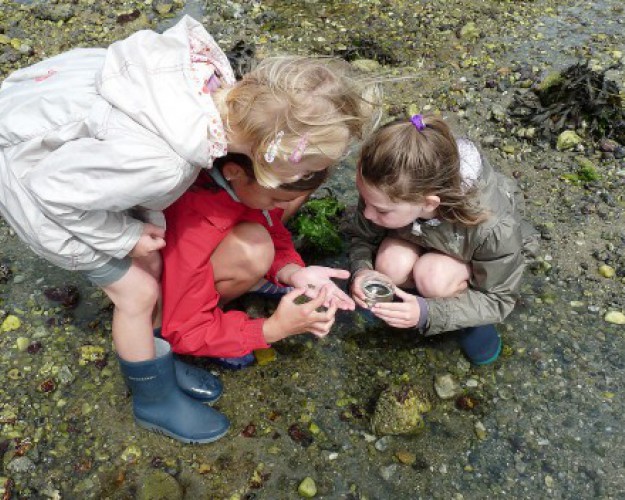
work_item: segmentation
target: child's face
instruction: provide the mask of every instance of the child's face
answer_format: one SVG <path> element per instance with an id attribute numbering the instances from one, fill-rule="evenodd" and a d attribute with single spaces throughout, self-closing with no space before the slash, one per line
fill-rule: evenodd
<path id="1" fill-rule="evenodd" d="M 364 216 L 376 225 L 392 229 L 403 227 L 413 223 L 417 218 L 430 219 L 434 217 L 437 203 L 433 204 L 428 201 L 421 204 L 416 204 L 405 202 L 394 202 L 384 193 L 380 190 L 364 182 L 359 174 L 357 177 L 357 188 L 365 203 Z M 428 198 L 437 198 L 435 197 L 425 197 Z"/>
<path id="2" fill-rule="evenodd" d="M 295 191 L 277 188 L 268 188 L 261 186 L 256 180 L 249 178 L 241 168 L 238 174 L 230 177 L 230 184 L 234 192 L 238 198 L 243 204 L 252 209 L 269 210 L 276 208 L 286 209 L 290 203 L 294 200 L 310 193 L 312 191 Z"/>

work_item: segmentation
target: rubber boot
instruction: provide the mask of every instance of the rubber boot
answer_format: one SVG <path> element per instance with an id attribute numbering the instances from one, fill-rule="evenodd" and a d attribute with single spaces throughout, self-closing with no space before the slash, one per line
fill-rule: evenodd
<path id="1" fill-rule="evenodd" d="M 498 357 L 501 351 L 502 345 L 501 339 L 494 325 L 483 325 L 464 329 L 460 339 L 460 344 L 463 351 L 469 360 L 476 365 L 486 365 L 494 362 Z"/>
<path id="2" fill-rule="evenodd" d="M 208 371 L 196 366 L 183 362 L 178 356 L 174 354 L 174 363 L 176 375 L 176 379 L 181 390 L 193 398 L 206 403 L 212 403 L 218 400 L 223 391 L 223 386 L 220 380 Z M 161 332 L 161 328 L 155 328 L 153 331 L 155 338 L 162 339 Z"/>
<path id="3" fill-rule="evenodd" d="M 228 419 L 217 411 L 186 395 L 177 385 L 173 356 L 169 344 L 161 339 L 155 339 L 156 355 L 155 359 L 139 362 L 128 362 L 118 357 L 120 367 L 133 398 L 133 411 L 137 424 L 142 427 L 165 435 L 186 443 L 210 443 L 225 435 L 230 425 Z"/>

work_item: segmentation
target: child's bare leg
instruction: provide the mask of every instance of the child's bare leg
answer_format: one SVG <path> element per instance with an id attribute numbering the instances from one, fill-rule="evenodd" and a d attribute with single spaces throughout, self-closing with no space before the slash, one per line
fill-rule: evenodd
<path id="1" fill-rule="evenodd" d="M 154 277 L 160 285 L 162 269 L 162 260 L 159 252 L 152 252 L 147 256 L 134 258 L 134 261 L 148 273 Z M 155 328 L 161 326 L 162 320 L 161 313 L 162 315 L 162 299 L 161 288 L 159 284 L 159 292 L 157 302 L 152 316 L 153 326 Z"/>
<path id="2" fill-rule="evenodd" d="M 450 297 L 458 294 L 467 288 L 471 272 L 469 265 L 452 257 L 436 252 L 427 252 L 421 256 L 414 266 L 414 279 L 417 289 L 422 296 L 431 298 L 438 297 Z"/>
<path id="3" fill-rule="evenodd" d="M 126 274 L 119 280 L 103 289 L 115 305 L 112 327 L 113 339 L 117 353 L 123 359 L 130 362 L 144 361 L 154 358 L 155 354 L 152 326 L 152 316 L 159 294 L 159 285 L 157 279 L 133 259 L 133 263 Z"/>
<path id="4" fill-rule="evenodd" d="M 211 262 L 213 266 L 216 289 L 221 296 L 222 302 L 226 303 L 250 290 L 268 271 L 274 259 L 275 251 L 270 235 L 264 227 L 255 223 L 242 223 L 235 226 L 214 251 L 211 257 Z"/>
<path id="5" fill-rule="evenodd" d="M 409 287 L 414 286 L 413 275 L 413 269 L 416 263 L 419 259 L 419 247 L 406 241 L 401 239 L 388 237 L 382 241 L 377 253 L 375 265 L 375 270 L 388 276 L 396 285 Z"/>

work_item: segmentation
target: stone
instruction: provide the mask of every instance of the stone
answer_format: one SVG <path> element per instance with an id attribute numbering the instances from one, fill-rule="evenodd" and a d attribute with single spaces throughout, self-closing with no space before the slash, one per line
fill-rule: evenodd
<path id="1" fill-rule="evenodd" d="M 458 383 L 451 374 L 444 374 L 435 376 L 434 383 L 434 387 L 435 391 L 439 398 L 444 400 L 451 399 L 459 394 L 462 390 Z"/>
<path id="2" fill-rule="evenodd" d="M 575 132 L 571 130 L 568 130 L 561 133 L 558 137 L 556 146 L 559 151 L 563 151 L 573 149 L 578 145 L 582 143 L 582 138 Z"/>
<path id="3" fill-rule="evenodd" d="M 356 59 L 351 63 L 353 67 L 364 72 L 370 73 L 374 73 L 380 69 L 380 64 L 378 61 L 370 59 Z"/>
<path id="4" fill-rule="evenodd" d="M 598 269 L 600 275 L 606 278 L 611 278 L 615 276 L 615 269 L 612 267 L 608 265 L 604 264 L 605 265 L 601 265 Z"/>
<path id="5" fill-rule="evenodd" d="M 138 500 L 181 500 L 184 496 L 182 487 L 173 476 L 163 471 L 158 470 L 150 473 L 145 476 L 142 482 L 137 495 Z"/>
<path id="6" fill-rule="evenodd" d="M 432 406 L 431 399 L 428 393 L 421 388 L 411 384 L 391 385 L 382 393 L 376 404 L 371 423 L 373 432 L 379 435 L 417 434 L 424 429 L 425 425 L 422 414 L 431 410 Z"/>
<path id="7" fill-rule="evenodd" d="M 4 320 L 0 327 L 0 331 L 4 332 L 8 332 L 16 330 L 20 328 L 22 323 L 20 319 L 16 316 L 12 315 L 8 315 Z"/>
<path id="8" fill-rule="evenodd" d="M 609 323 L 620 325 L 625 325 L 625 316 L 622 312 L 616 311 L 608 311 L 604 317 L 604 320 Z"/>
<path id="9" fill-rule="evenodd" d="M 306 477 L 301 482 L 298 487 L 298 492 L 301 497 L 308 498 L 314 498 L 317 493 L 317 488 L 314 480 L 310 477 Z"/>

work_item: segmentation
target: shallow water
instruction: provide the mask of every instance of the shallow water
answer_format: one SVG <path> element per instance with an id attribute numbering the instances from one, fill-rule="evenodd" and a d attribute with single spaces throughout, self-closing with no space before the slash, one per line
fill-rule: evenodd
<path id="1" fill-rule="evenodd" d="M 453 335 L 418 340 L 411 332 L 390 332 L 356 315 L 341 313 L 332 335 L 323 340 L 302 336 L 275 344 L 277 360 L 239 372 L 216 372 L 225 384 L 225 392 L 217 407 L 232 419 L 232 431 L 213 445 L 187 446 L 142 430 L 133 423 L 130 404 L 110 346 L 110 306 L 100 293 L 77 275 L 61 271 L 30 254 L 2 223 L 0 227 L 0 260 L 8 262 L 14 275 L 0 287 L 1 309 L 22 319 L 21 328 L 0 334 L 0 372 L 6 382 L 0 392 L 2 478 L 11 478 L 14 498 L 159 498 L 147 488 L 158 483 L 161 471 L 174 483 L 166 498 L 297 499 L 297 486 L 307 476 L 315 480 L 319 498 L 345 499 L 480 498 L 620 498 L 625 490 L 621 469 L 625 459 L 622 391 L 625 386 L 623 327 L 602 321 L 606 310 L 625 310 L 621 281 L 598 278 L 593 252 L 608 249 L 615 262 L 623 250 L 623 184 L 616 172 L 625 169 L 622 161 L 601 161 L 592 152 L 585 153 L 602 168 L 603 182 L 586 188 L 564 184 L 559 177 L 575 168 L 574 155 L 515 139 L 506 125 L 489 119 L 490 107 L 503 104 L 516 87 L 518 66 L 535 66 L 540 74 L 566 65 L 580 54 L 590 54 L 596 63 L 614 63 L 615 51 L 625 52 L 621 2 L 538 2 L 445 2 L 436 7 L 432 3 L 372 2 L 345 5 L 332 2 L 223 3 L 223 14 L 211 5 L 204 22 L 226 47 L 244 35 L 254 40 L 261 54 L 284 50 L 323 53 L 335 35 L 344 44 L 368 35 L 399 62 L 384 71 L 419 71 L 419 80 L 387 85 L 390 114 L 409 104 L 455 114 L 457 127 L 477 141 L 491 134 L 499 142 L 482 144 L 490 161 L 506 173 L 516 172 L 528 199 L 528 217 L 536 224 L 549 223 L 550 237 L 543 240 L 540 256 L 553 267 L 547 271 L 528 272 L 520 304 L 500 328 L 507 350 L 494 366 L 472 369 L 461 355 Z M 479 404 L 470 412 L 435 397 L 435 408 L 426 415 L 426 429 L 418 436 L 375 436 L 369 425 L 373 407 L 382 389 L 392 383 L 409 381 L 433 392 L 433 377 L 450 373 Z M 49 29 L 48 48 L 101 43 L 140 26 L 107 24 L 107 16 L 145 8 L 144 3 L 113 2 L 109 10 L 87 16 L 79 31 L 86 41 L 75 39 L 66 24 Z M 77 310 L 66 311 L 44 298 L 44 287 L 76 283 L 83 297 Z M 339 167 L 330 184 L 349 206 L 356 202 L 353 157 Z M 25 22 L 7 23 L 5 33 L 37 45 L 38 28 Z M 473 19 L 482 32 L 476 42 L 459 39 L 455 33 Z M 18 350 L 18 338 L 42 345 L 38 350 Z M 199 14 L 204 2 L 186 3 L 185 12 Z M 96 20 L 111 29 L 107 34 L 89 30 Z M 346 266 L 345 255 L 324 261 L 329 265 Z M 176 20 L 157 17 L 152 22 L 162 29 Z M 84 347 L 92 346 L 95 357 L 86 358 Z M 269 302 L 249 306 L 271 311 Z M 491 78 L 498 82 L 494 89 L 483 84 Z M 513 153 L 505 153 L 499 144 L 513 146 Z M 44 393 L 50 379 L 57 387 Z M 614 72 L 622 84 L 624 71 Z M 87 4 L 76 7 L 89 13 Z"/>

